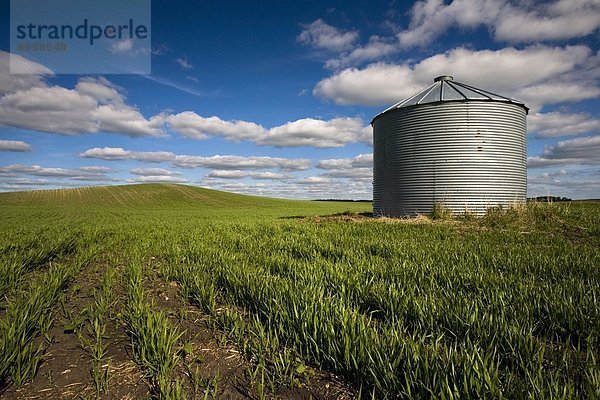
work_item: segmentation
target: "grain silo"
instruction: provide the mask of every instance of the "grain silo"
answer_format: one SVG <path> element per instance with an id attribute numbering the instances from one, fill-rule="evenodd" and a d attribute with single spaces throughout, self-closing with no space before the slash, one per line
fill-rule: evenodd
<path id="1" fill-rule="evenodd" d="M 441 76 L 434 79 L 434 84 L 378 114 L 372 121 L 374 140 L 374 177 L 373 186 L 374 214 L 395 217 L 430 213 L 435 204 L 440 204 L 456 213 L 467 211 L 480 215 L 490 206 L 507 205 L 526 202 L 526 116 L 528 109 L 522 102 L 454 81 L 451 76 Z"/>

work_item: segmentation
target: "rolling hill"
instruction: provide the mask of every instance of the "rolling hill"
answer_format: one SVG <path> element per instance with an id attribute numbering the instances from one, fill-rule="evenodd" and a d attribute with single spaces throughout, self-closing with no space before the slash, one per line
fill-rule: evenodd
<path id="1" fill-rule="evenodd" d="M 145 184 L 106 186 L 0 193 L 0 207 L 19 208 L 24 207 L 62 209 L 88 209 L 97 210 L 104 209 L 125 210 L 161 210 L 170 209 L 180 211 L 222 211 L 249 210 L 267 212 L 283 213 L 288 215 L 301 214 L 312 214 L 347 211 L 367 211 L 371 208 L 369 203 L 358 204 L 338 202 L 320 202 L 301 200 L 287 200 L 238 194 L 185 185 L 153 183 Z"/>

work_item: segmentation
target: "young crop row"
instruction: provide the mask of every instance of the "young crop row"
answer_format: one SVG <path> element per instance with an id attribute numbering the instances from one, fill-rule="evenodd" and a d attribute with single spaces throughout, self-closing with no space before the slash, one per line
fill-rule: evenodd
<path id="1" fill-rule="evenodd" d="M 214 280 L 204 275 L 203 271 L 193 268 L 188 265 L 167 264 L 162 267 L 162 273 L 167 279 L 177 281 L 182 285 L 183 295 L 200 308 L 210 314 L 227 339 L 231 340 L 246 357 L 250 362 L 247 373 L 250 383 L 259 399 L 265 399 L 269 395 L 276 395 L 278 388 L 283 387 L 293 388 L 302 386 L 306 381 L 310 372 L 298 353 L 283 340 L 280 335 L 267 330 L 257 316 L 249 315 L 243 309 L 236 307 L 217 308 L 217 290 Z"/>
<path id="2" fill-rule="evenodd" d="M 27 274 L 45 265 L 51 261 L 68 255 L 74 252 L 76 248 L 76 235 L 69 233 L 48 237 L 23 237 L 20 241 L 16 241 L 6 245 L 0 254 L 0 294 L 8 295 L 8 292 L 14 289 L 23 281 Z"/>
<path id="3" fill-rule="evenodd" d="M 187 239 L 166 251 L 174 275 L 187 284 L 188 296 L 212 313 L 216 302 L 242 307 L 257 317 L 266 333 L 308 361 L 344 373 L 350 378 L 374 388 L 382 396 L 431 397 L 534 397 L 565 398 L 593 396 L 599 391 L 598 357 L 599 319 L 597 301 L 600 284 L 595 269 L 598 259 L 597 252 L 552 239 L 540 239 L 539 247 L 545 252 L 532 252 L 514 245 L 509 252 L 501 251 L 506 242 L 522 240 L 508 233 L 499 239 L 498 234 L 478 236 L 478 241 L 465 241 L 449 228 L 430 229 L 429 242 L 423 240 L 422 227 L 381 228 L 381 236 L 374 238 L 374 227 L 297 225 L 236 226 L 237 230 L 212 228 L 212 235 L 218 243 Z M 421 236 L 420 240 L 411 239 L 411 230 Z"/>
<path id="4" fill-rule="evenodd" d="M 67 264 L 58 263 L 52 264 L 47 271 L 36 276 L 22 290 L 18 291 L 6 300 L 5 312 L 0 322 L 0 387 L 4 387 L 9 381 L 19 386 L 35 375 L 45 349 L 44 343 L 37 344 L 33 341 L 39 334 L 48 332 L 53 320 L 53 311 L 62 292 L 77 273 L 90 261 L 94 254 L 94 248 L 80 249 L 76 257 Z"/>
<path id="5" fill-rule="evenodd" d="M 178 348 L 178 341 L 182 334 L 170 322 L 164 314 L 155 310 L 153 304 L 146 299 L 143 286 L 144 272 L 143 266 L 135 261 L 128 270 L 127 279 L 127 299 L 125 309 L 125 318 L 135 360 L 141 366 L 153 389 L 154 394 L 161 399 L 181 399 L 185 396 L 183 384 L 179 379 L 172 380 L 173 371 L 179 361 L 180 355 Z"/>
<path id="6" fill-rule="evenodd" d="M 170 320 L 164 312 L 158 311 L 153 301 L 148 299 L 144 290 L 144 281 L 150 273 L 149 268 L 138 261 L 133 261 L 127 273 L 127 298 L 125 307 L 124 316 L 131 342 L 134 359 L 142 368 L 151 386 L 153 394 L 156 398 L 167 400 L 179 400 L 189 398 L 195 398 L 207 400 L 219 398 L 219 374 L 209 379 L 202 376 L 198 363 L 202 361 L 201 356 L 191 357 L 195 352 L 193 342 L 183 339 L 185 332 L 180 329 L 174 321 Z"/>
<path id="7" fill-rule="evenodd" d="M 80 327 L 77 332 L 82 348 L 86 350 L 92 361 L 92 365 L 90 373 L 94 386 L 95 393 L 96 398 L 100 397 L 102 393 L 107 393 L 109 388 L 108 384 L 110 379 L 109 373 L 111 361 L 108 356 L 108 348 L 107 325 L 117 302 L 117 299 L 114 292 L 116 284 L 118 269 L 108 268 L 103 273 L 99 288 L 93 289 L 91 294 L 92 300 L 82 311 L 83 316 L 83 320 Z"/>

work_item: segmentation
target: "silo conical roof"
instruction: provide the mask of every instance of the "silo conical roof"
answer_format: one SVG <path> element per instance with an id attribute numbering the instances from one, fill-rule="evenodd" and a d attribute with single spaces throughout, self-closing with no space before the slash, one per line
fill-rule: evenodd
<path id="1" fill-rule="evenodd" d="M 413 95 L 393 105 L 376 116 L 374 119 L 386 112 L 401 108 L 431 103 L 459 101 L 495 101 L 512 103 L 522 106 L 528 114 L 529 109 L 523 102 L 462 83 L 455 81 L 451 75 L 443 75 L 435 78 L 433 84 Z"/>

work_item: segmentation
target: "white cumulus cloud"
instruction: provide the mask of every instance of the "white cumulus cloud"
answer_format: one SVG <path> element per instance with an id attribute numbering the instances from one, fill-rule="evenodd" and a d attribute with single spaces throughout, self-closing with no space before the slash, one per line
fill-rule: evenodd
<path id="1" fill-rule="evenodd" d="M 96 158 L 110 161 L 121 160 L 134 160 L 152 163 L 158 163 L 172 160 L 176 157 L 174 153 L 161 151 L 145 152 L 135 151 L 131 151 L 120 148 L 104 147 L 102 148 L 92 148 L 80 153 L 80 157 L 87 158 Z"/>
<path id="2" fill-rule="evenodd" d="M 144 162 L 153 163 L 170 162 L 172 166 L 183 168 L 207 168 L 221 170 L 250 169 L 250 170 L 275 168 L 284 171 L 300 171 L 310 168 L 310 160 L 306 159 L 292 159 L 276 157 L 260 156 L 246 156 L 224 155 L 205 156 L 179 155 L 169 152 L 160 151 L 148 152 L 132 151 L 119 148 L 103 147 L 105 148 L 93 148 L 80 153 L 80 157 L 87 158 L 96 158 L 110 161 L 125 160 L 134 160 Z"/>
<path id="3" fill-rule="evenodd" d="M 293 178 L 292 175 L 277 173 L 268 171 L 260 172 L 237 170 L 213 170 L 205 177 L 209 178 L 220 179 L 239 179 L 250 178 L 256 180 L 287 180 Z"/>
<path id="4" fill-rule="evenodd" d="M 288 122 L 282 125 L 267 129 L 253 122 L 235 120 L 227 121 L 215 116 L 203 117 L 191 111 L 187 111 L 178 114 L 170 115 L 167 119 L 169 126 L 172 130 L 190 138 L 199 139 L 207 139 L 211 137 L 222 137 L 234 141 L 252 141 L 260 145 L 266 145 L 278 147 L 295 147 L 306 146 L 318 148 L 325 148 L 340 147 L 350 143 L 360 142 L 371 143 L 372 139 L 370 129 L 360 118 L 336 118 L 329 120 L 322 120 L 310 118 L 306 118 Z"/>
<path id="5" fill-rule="evenodd" d="M 366 154 L 360 154 L 352 158 L 332 159 L 328 159 L 322 160 L 317 163 L 316 167 L 327 171 L 322 175 L 328 177 L 365 179 L 369 180 L 372 179 L 373 153 L 368 153 Z"/>
<path id="6" fill-rule="evenodd" d="M 297 181 L 298 184 L 321 185 L 326 185 L 330 184 L 334 182 L 331 178 L 322 176 L 311 176 L 304 178 Z"/>
<path id="7" fill-rule="evenodd" d="M 46 67 L 40 64 L 27 59 L 19 55 L 9 53 L 4 51 L 0 51 L 0 94 L 9 93 L 17 91 L 45 85 L 43 78 L 46 76 L 50 76 L 54 75 L 52 71 Z"/>
<path id="8" fill-rule="evenodd" d="M 270 145 L 278 147 L 286 147 L 309 146 L 319 148 L 341 147 L 348 143 L 353 143 L 358 142 L 369 143 L 371 139 L 370 135 L 364 129 L 366 124 L 359 118 L 336 118 L 326 121 L 309 118 L 305 118 L 269 129 L 258 141 L 259 144 Z"/>
<path id="9" fill-rule="evenodd" d="M 571 165 L 579 166 L 584 165 L 596 165 L 600 164 L 600 135 L 597 136 L 583 137 L 558 142 L 556 145 L 549 146 L 541 155 L 529 157 L 527 164 L 529 168 L 536 168 Z"/>
<path id="10" fill-rule="evenodd" d="M 51 75 L 51 71 L 38 64 L 16 55 L 0 51 L 0 115 L 0 125 L 44 132 L 74 135 L 85 133 L 108 132 L 136 137 L 143 136 L 166 136 L 163 126 L 165 116 L 160 114 L 147 118 L 135 107 L 127 104 L 122 90 L 104 78 L 81 77 L 73 89 L 56 85 L 52 86 L 47 84 L 43 78 L 47 75 Z M 16 59 L 20 69 L 30 75 L 13 75 L 9 73 L 9 63 Z"/>
<path id="11" fill-rule="evenodd" d="M 108 174 L 114 172 L 111 168 L 92 166 L 76 168 L 77 169 L 54 167 L 44 167 L 37 165 L 31 165 L 13 164 L 4 167 L 0 167 L 0 177 L 4 177 L 21 179 L 25 176 L 36 176 L 75 180 L 78 181 L 114 181 L 115 179 L 108 176 Z"/>
<path id="12" fill-rule="evenodd" d="M 358 33 L 355 31 L 344 31 L 325 23 L 321 18 L 309 24 L 303 25 L 304 30 L 297 36 L 297 41 L 305 45 L 311 46 L 320 49 L 331 51 L 340 51 L 351 47 L 358 38 Z"/>
<path id="13" fill-rule="evenodd" d="M 0 140 L 0 151 L 24 152 L 28 152 L 32 150 L 32 146 L 27 143 L 23 141 L 7 140 Z"/>
<path id="14" fill-rule="evenodd" d="M 177 132 L 187 137 L 195 139 L 206 139 L 213 136 L 221 136 L 227 139 L 236 141 L 247 140 L 256 140 L 262 136 L 265 131 L 263 127 L 252 122 L 240 121 L 227 121 L 215 116 L 207 117 L 203 117 L 191 111 L 185 111 L 168 117 L 167 121 L 170 127 Z"/>
<path id="15" fill-rule="evenodd" d="M 190 181 L 185 178 L 176 176 L 162 175 L 142 175 L 132 179 L 128 179 L 127 182 L 134 183 L 186 183 Z"/>
<path id="16" fill-rule="evenodd" d="M 180 175 L 181 173 L 174 171 L 169 170 L 162 168 L 135 168 L 130 170 L 131 174 L 142 176 L 169 176 Z"/>
<path id="17" fill-rule="evenodd" d="M 197 156 L 179 155 L 172 161 L 172 165 L 183 168 L 199 168 L 222 169 L 269 169 L 276 168 L 285 171 L 298 171 L 310 168 L 310 160 L 306 159 L 291 159 L 275 157 L 260 156 L 237 156 L 231 155 Z"/>
<path id="18" fill-rule="evenodd" d="M 555 111 L 544 113 L 536 113 L 528 115 L 528 131 L 533 133 L 538 137 L 549 137 L 568 136 L 595 133 L 600 133 L 600 119 L 597 118 L 587 113 L 574 113 L 572 114 Z"/>
<path id="19" fill-rule="evenodd" d="M 543 83 L 552 84 L 549 80 L 558 78 L 580 65 L 584 65 L 594 55 L 586 45 L 560 47 L 532 46 L 521 50 L 510 47 L 498 50 L 483 50 L 477 51 L 464 48 L 457 48 L 447 52 L 426 58 L 415 64 L 408 63 L 396 64 L 374 63 L 362 69 L 348 68 L 318 82 L 313 91 L 315 95 L 332 100 L 338 104 L 383 105 L 399 101 L 432 83 L 433 77 L 440 75 L 452 75 L 459 81 L 510 96 L 526 93 L 527 89 L 540 90 L 536 85 Z M 564 93 L 555 89 L 552 103 L 573 100 L 572 92 Z M 578 100 L 597 96 L 598 83 L 590 82 L 594 89 L 584 95 L 580 94 Z M 555 84 L 565 85 L 565 82 L 558 80 Z"/>
<path id="20" fill-rule="evenodd" d="M 379 59 L 383 57 L 394 53 L 398 51 L 398 47 L 396 43 L 379 36 L 375 35 L 371 36 L 367 44 L 355 48 L 350 51 L 345 52 L 338 57 L 330 59 L 326 62 L 325 66 L 326 68 L 336 70 L 347 66 L 354 65 L 373 60 Z"/>
<path id="21" fill-rule="evenodd" d="M 10 54 L 0 51 L 0 126 L 5 126 L 66 135 L 77 135 L 85 133 L 110 132 L 134 137 L 149 136 L 167 136 L 166 127 L 184 136 L 195 139 L 207 139 L 218 136 L 234 142 L 251 141 L 261 145 L 280 147 L 292 147 L 307 146 L 319 148 L 341 147 L 349 143 L 361 142 L 371 143 L 370 133 L 364 123 L 358 118 L 341 117 L 328 120 L 305 118 L 293 121 L 268 129 L 254 122 L 237 120 L 225 120 L 217 116 L 203 117 L 192 111 L 185 111 L 170 115 L 162 113 L 146 117 L 135 107 L 128 104 L 123 89 L 102 77 L 95 78 L 81 77 L 72 89 L 56 85 L 48 85 L 44 80 L 44 75 L 52 72 L 39 65 L 16 55 L 23 71 L 28 71 L 35 74 L 22 79 L 15 75 L 9 76 L 8 69 Z"/>
<path id="22" fill-rule="evenodd" d="M 529 42 L 555 40 L 563 40 L 590 35 L 600 27 L 600 3 L 596 0 L 575 0 L 512 2 L 508 0 L 455 0 L 448 4 L 441 0 L 416 1 L 410 12 L 410 22 L 408 27 L 397 35 L 401 47 L 423 46 L 428 44 L 452 27 L 470 29 L 484 26 L 489 29 L 496 40 L 512 42 Z"/>

